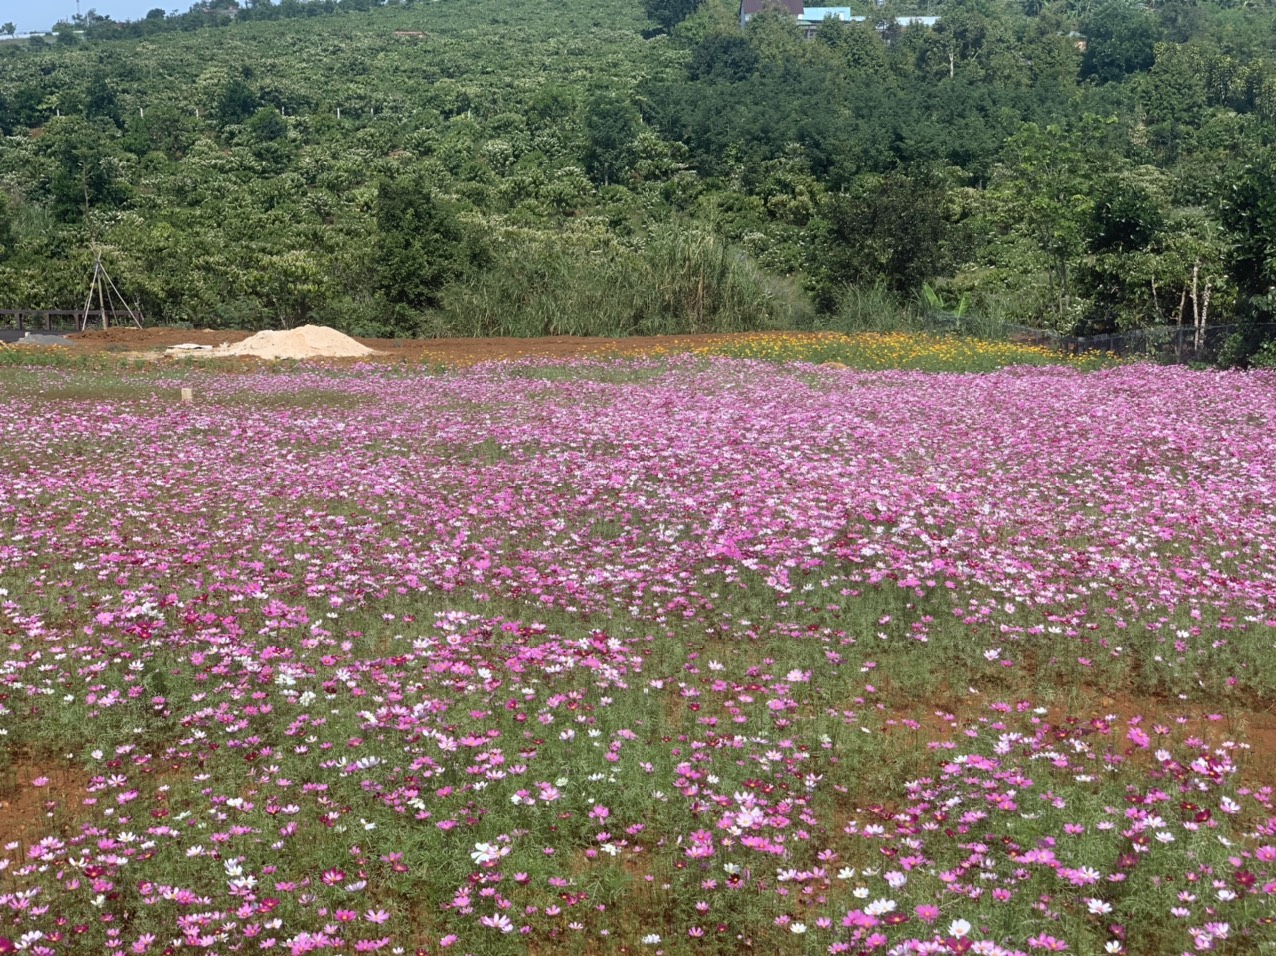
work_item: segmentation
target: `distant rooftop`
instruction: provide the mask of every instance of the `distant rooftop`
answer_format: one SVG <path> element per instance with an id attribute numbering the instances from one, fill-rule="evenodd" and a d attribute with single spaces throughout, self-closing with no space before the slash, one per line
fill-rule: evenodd
<path id="1" fill-rule="evenodd" d="M 831 17 L 835 19 L 848 22 L 854 19 L 850 6 L 843 7 L 807 7 L 803 13 L 798 16 L 802 20 L 819 22 Z"/>
<path id="2" fill-rule="evenodd" d="M 743 21 L 766 9 L 777 9 L 784 10 L 796 17 L 802 17 L 804 13 L 804 0 L 742 0 L 741 7 L 741 17 Z"/>
<path id="3" fill-rule="evenodd" d="M 755 15 L 767 9 L 784 11 L 796 18 L 803 31 L 805 38 L 810 39 L 816 35 L 816 28 L 828 18 L 845 23 L 862 22 L 867 19 L 863 16 L 854 16 L 850 6 L 824 6 L 804 7 L 804 0 L 741 0 L 740 13 L 740 23 L 742 27 Z M 901 21 L 917 22 L 930 21 L 927 25 L 932 25 L 938 17 L 901 18 Z M 879 6 L 883 0 L 876 0 Z"/>

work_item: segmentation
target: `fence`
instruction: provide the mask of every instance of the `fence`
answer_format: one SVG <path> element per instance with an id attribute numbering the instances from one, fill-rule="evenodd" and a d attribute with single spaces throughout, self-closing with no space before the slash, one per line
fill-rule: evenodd
<path id="1" fill-rule="evenodd" d="M 1010 341 L 1041 346 L 1076 355 L 1092 352 L 1107 352 L 1123 357 L 1144 357 L 1168 363 L 1209 362 L 1215 360 L 1230 338 L 1237 333 L 1251 334 L 1261 338 L 1276 338 L 1276 324 L 1242 326 L 1237 324 L 1214 325 L 1199 329 L 1188 326 L 1162 326 L 1094 336 L 1073 336 L 1011 323 L 998 326 Z M 950 314 L 933 313 L 922 320 L 936 330 L 959 334 L 972 332 L 988 323 Z"/>
<path id="2" fill-rule="evenodd" d="M 94 309 L 82 310 L 20 309 L 0 309 L 0 328 L 9 328 L 23 334 L 28 331 L 53 332 L 64 332 L 77 331 L 91 322 L 101 326 L 121 320 L 133 321 L 133 315 L 126 311 Z"/>

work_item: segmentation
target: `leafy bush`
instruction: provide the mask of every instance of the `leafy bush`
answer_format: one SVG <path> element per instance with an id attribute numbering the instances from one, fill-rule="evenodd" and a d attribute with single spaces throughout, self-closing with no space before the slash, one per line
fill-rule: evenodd
<path id="1" fill-rule="evenodd" d="M 1272 339 L 1263 344 L 1250 360 L 1251 367 L 1258 368 L 1276 370 L 1276 339 Z"/>

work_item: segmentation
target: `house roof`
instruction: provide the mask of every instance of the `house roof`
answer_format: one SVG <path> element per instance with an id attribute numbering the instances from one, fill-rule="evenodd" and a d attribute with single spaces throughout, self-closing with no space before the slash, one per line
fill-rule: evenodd
<path id="1" fill-rule="evenodd" d="M 797 17 L 801 17 L 804 12 L 804 0 L 742 0 L 741 11 L 744 16 L 750 17 L 765 9 L 772 8 L 782 9 Z"/>

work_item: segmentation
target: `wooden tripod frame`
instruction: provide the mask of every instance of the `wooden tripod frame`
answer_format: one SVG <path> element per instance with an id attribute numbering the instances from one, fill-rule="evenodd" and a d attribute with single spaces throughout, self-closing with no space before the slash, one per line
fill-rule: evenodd
<path id="1" fill-rule="evenodd" d="M 79 322 L 79 331 L 86 331 L 95 296 L 98 304 L 96 311 L 100 318 L 102 330 L 108 327 L 108 313 L 124 311 L 138 329 L 142 328 L 141 317 L 126 301 L 107 272 L 103 263 L 101 249 L 96 249 L 95 254 L 95 262 L 84 309 Z M 108 309 L 108 302 L 119 302 L 121 309 Z"/>

